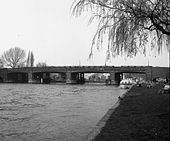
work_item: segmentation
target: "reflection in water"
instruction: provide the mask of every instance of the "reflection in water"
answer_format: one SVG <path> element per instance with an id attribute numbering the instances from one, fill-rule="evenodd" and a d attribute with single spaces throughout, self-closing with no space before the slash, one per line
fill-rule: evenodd
<path id="1" fill-rule="evenodd" d="M 0 84 L 0 140 L 5 141 L 31 141 L 29 140 L 38 141 L 49 141 L 53 140 L 60 141 L 79 141 L 84 140 L 89 133 L 97 123 L 104 115 L 107 111 L 117 100 L 118 96 L 122 95 L 125 91 L 113 86 L 95 85 L 59 85 L 19 84 Z"/>

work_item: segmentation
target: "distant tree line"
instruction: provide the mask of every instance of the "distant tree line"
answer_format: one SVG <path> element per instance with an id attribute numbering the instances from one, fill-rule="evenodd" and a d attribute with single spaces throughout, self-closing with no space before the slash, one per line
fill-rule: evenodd
<path id="1" fill-rule="evenodd" d="M 8 50 L 3 52 L 3 53 L 0 57 L 0 68 L 4 68 L 5 67 L 9 68 L 13 68 L 30 67 L 34 67 L 34 62 L 35 60 L 34 55 L 32 51 L 29 51 L 27 57 L 26 55 L 26 51 L 18 47 L 13 47 L 15 48 L 11 48 Z M 44 67 L 48 65 L 44 62 L 40 62 L 36 64 L 36 67 Z"/>

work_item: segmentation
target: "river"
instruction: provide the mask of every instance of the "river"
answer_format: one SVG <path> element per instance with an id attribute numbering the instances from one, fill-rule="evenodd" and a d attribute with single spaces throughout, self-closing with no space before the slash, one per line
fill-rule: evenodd
<path id="1" fill-rule="evenodd" d="M 2 84 L 1 82 L 0 87 L 0 141 L 81 141 L 85 140 L 87 136 L 92 130 L 98 122 L 105 114 L 109 108 L 110 108 L 115 104 L 118 99 L 118 96 L 120 96 L 127 90 L 122 90 L 115 86 L 109 86 L 93 84 L 75 85 L 43 84 L 45 85 L 37 84 Z"/>

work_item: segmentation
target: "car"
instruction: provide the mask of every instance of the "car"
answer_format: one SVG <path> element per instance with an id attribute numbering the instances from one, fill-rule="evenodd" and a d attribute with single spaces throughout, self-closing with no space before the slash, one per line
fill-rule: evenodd
<path id="1" fill-rule="evenodd" d="M 165 94 L 169 94 L 170 92 L 170 84 L 165 84 L 162 89 L 162 93 Z"/>

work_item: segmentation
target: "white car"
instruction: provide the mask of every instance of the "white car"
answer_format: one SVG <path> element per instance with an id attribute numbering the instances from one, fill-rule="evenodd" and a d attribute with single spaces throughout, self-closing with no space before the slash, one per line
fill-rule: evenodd
<path id="1" fill-rule="evenodd" d="M 163 88 L 163 90 L 169 90 L 170 89 L 170 85 L 166 84 Z"/>
<path id="2" fill-rule="evenodd" d="M 170 91 L 170 85 L 169 84 L 165 84 L 163 88 L 162 89 L 163 92 L 161 93 L 168 93 L 169 95 Z"/>
<path id="3" fill-rule="evenodd" d="M 129 89 L 132 85 L 133 84 L 132 80 L 128 79 L 123 79 L 120 83 L 119 88 L 124 89 Z"/>

